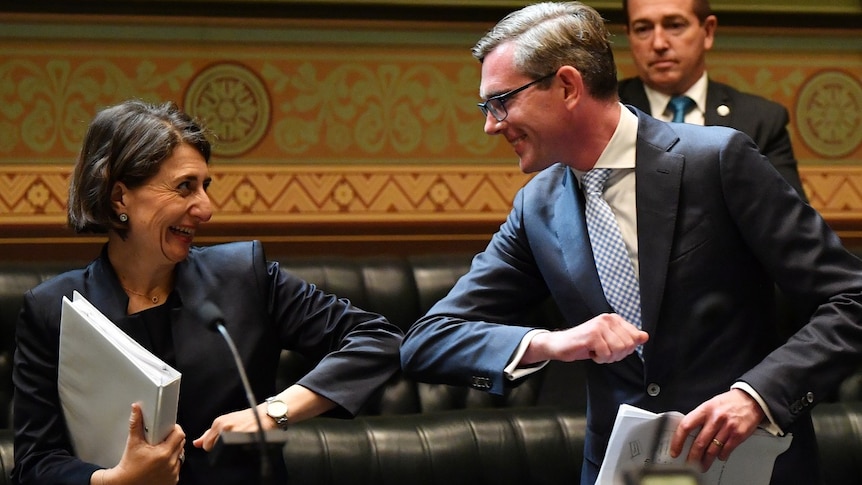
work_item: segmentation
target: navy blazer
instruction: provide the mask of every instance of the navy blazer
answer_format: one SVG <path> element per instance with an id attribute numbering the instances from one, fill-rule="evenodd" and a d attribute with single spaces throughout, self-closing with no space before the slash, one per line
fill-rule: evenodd
<path id="1" fill-rule="evenodd" d="M 207 453 L 191 444 L 219 415 L 248 408 L 248 401 L 230 351 L 220 334 L 207 328 L 195 309 L 208 299 L 222 310 L 226 327 L 238 349 L 256 398 L 260 401 L 276 393 L 275 380 L 281 349 L 295 350 L 318 365 L 297 383 L 339 404 L 335 414 L 355 415 L 375 390 L 397 371 L 401 331 L 381 316 L 365 312 L 280 269 L 278 263 L 266 261 L 261 244 L 257 241 L 192 248 L 188 258 L 176 266 L 175 288 L 165 305 L 174 305 L 170 311 L 176 368 L 182 373 L 178 420 L 186 434 L 186 459 L 180 474 L 180 484 L 233 484 L 254 482 L 260 470 L 257 455 L 227 454 L 212 467 Z M 65 273 L 27 292 L 17 327 L 17 346 L 13 376 L 14 386 L 15 467 L 12 481 L 21 484 L 88 484 L 90 475 L 99 467 L 74 458 L 56 390 L 61 296 L 71 297 L 76 289 L 119 327 L 144 346 L 152 349 L 149 334 L 136 316 L 126 315 L 128 300 L 103 249 L 102 255 L 85 268 Z M 280 451 L 273 453 L 276 476 L 283 483 L 284 466 Z"/>
<path id="2" fill-rule="evenodd" d="M 707 89 L 705 117 L 705 125 L 730 127 L 743 132 L 753 139 L 761 151 L 776 169 L 804 200 L 807 200 L 798 172 L 798 164 L 794 155 L 788 130 L 789 116 L 786 108 L 778 103 L 756 95 L 742 92 L 726 84 L 708 80 Z M 618 91 L 622 103 L 631 105 L 650 114 L 650 106 L 642 80 L 638 76 L 620 81 Z M 728 107 L 727 114 L 723 115 L 719 114 L 718 106 Z"/>
<path id="3" fill-rule="evenodd" d="M 727 128 L 665 123 L 632 108 L 639 115 L 636 154 L 636 199 L 643 329 L 651 335 L 644 349 L 645 366 L 634 353 L 619 363 L 604 365 L 586 361 L 589 405 L 583 483 L 592 483 L 600 465 L 619 404 L 628 403 L 656 412 L 675 410 L 685 413 L 739 381 L 746 381 L 764 398 L 780 427 L 796 434 L 790 452 L 784 454 L 775 469 L 788 471 L 795 480 L 774 483 L 815 483 L 800 479 L 816 473 L 813 432 L 808 411 L 858 365 L 862 339 L 862 262 L 847 252 L 821 217 L 772 169 L 747 135 Z M 580 188 L 570 169 L 558 163 L 535 176 L 515 197 L 513 209 L 484 252 L 475 256 L 471 269 L 450 292 L 408 331 L 402 346 L 402 366 L 407 374 L 422 380 L 470 386 L 500 393 L 508 383 L 502 371 L 529 328 L 518 324 L 525 312 L 551 295 L 570 326 L 577 325 L 601 313 L 611 311 L 600 287 L 585 226 Z M 784 344 L 776 339 L 773 281 L 811 317 L 807 325 Z"/>

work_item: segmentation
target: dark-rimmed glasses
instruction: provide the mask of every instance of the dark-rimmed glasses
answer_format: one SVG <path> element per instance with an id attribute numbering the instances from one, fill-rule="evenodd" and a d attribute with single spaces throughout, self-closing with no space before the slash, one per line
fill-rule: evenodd
<path id="1" fill-rule="evenodd" d="M 550 78 L 556 74 L 556 71 L 550 73 L 513 90 L 497 95 L 490 97 L 485 101 L 477 104 L 479 108 L 486 118 L 489 112 L 497 122 L 502 122 L 507 118 L 508 114 L 505 106 L 505 102 L 518 93 L 538 83 Z"/>

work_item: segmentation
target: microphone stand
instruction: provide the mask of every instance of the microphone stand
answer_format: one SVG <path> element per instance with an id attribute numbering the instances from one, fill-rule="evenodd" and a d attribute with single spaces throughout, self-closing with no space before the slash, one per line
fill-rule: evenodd
<path id="1" fill-rule="evenodd" d="M 257 411 L 257 406 L 256 401 L 241 360 L 239 354 L 233 341 L 223 324 L 217 320 L 214 323 L 216 329 L 224 338 L 231 352 L 238 370 L 250 407 L 251 412 L 253 413 L 257 424 L 258 443 L 260 455 L 260 485 L 270 485 L 272 478 L 270 458 L 267 451 L 266 443 L 266 439 L 260 417 Z"/>

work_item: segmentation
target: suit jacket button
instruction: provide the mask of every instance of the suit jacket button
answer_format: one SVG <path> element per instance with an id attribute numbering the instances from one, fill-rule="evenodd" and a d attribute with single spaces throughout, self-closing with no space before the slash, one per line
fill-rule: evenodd
<path id="1" fill-rule="evenodd" d="M 652 397 L 655 397 L 659 395 L 661 391 L 661 389 L 659 385 L 655 383 L 652 383 L 648 385 L 647 390 L 648 395 Z"/>

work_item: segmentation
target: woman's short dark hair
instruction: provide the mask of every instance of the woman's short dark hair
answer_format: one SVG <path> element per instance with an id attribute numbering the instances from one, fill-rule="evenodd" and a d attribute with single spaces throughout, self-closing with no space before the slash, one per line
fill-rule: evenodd
<path id="1" fill-rule="evenodd" d="M 170 157 L 175 149 L 183 143 L 194 147 L 209 164 L 211 146 L 202 127 L 191 117 L 182 111 L 172 101 L 161 104 L 150 104 L 137 100 L 129 100 L 117 105 L 106 108 L 98 113 L 88 127 L 70 182 L 68 205 L 68 225 L 79 233 L 105 233 L 112 229 L 125 238 L 127 227 L 113 210 L 111 197 L 114 184 L 120 181 L 131 189 L 140 186 L 157 173 L 163 161 Z"/>

